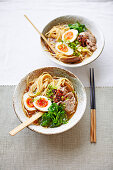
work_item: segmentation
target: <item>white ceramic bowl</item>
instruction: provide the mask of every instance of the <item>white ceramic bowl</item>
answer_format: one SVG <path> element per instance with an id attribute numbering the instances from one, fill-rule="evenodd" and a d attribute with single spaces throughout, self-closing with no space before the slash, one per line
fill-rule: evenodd
<path id="1" fill-rule="evenodd" d="M 13 100 L 13 104 L 15 112 L 20 121 L 23 122 L 28 119 L 24 113 L 22 108 L 21 101 L 24 91 L 26 88 L 27 77 L 29 76 L 29 81 L 31 81 L 35 78 L 39 77 L 43 72 L 47 72 L 51 74 L 52 76 L 65 77 L 69 79 L 72 82 L 75 89 L 77 93 L 78 99 L 78 104 L 77 109 L 75 113 L 71 119 L 70 119 L 68 123 L 55 128 L 45 128 L 39 125 L 39 126 L 34 125 L 30 125 L 28 128 L 36 132 L 49 135 L 52 134 L 56 134 L 61 133 L 65 131 L 66 131 L 71 128 L 79 122 L 83 115 L 85 111 L 87 99 L 86 98 L 86 93 L 83 85 L 81 82 L 75 75 L 68 71 L 60 68 L 54 67 L 44 67 L 46 68 L 41 68 L 34 71 L 25 76 L 20 82 L 17 86 L 14 92 Z"/>
<path id="2" fill-rule="evenodd" d="M 44 35 L 54 26 L 60 24 L 72 24 L 78 21 L 82 24 L 85 24 L 88 29 L 95 35 L 97 42 L 97 49 L 93 54 L 92 56 L 84 60 L 80 63 L 76 64 L 67 64 L 60 61 L 53 57 L 49 52 L 45 51 L 46 49 L 45 45 L 44 44 L 42 40 L 41 43 L 45 56 L 46 54 L 50 59 L 56 63 L 66 67 L 78 67 L 89 64 L 90 63 L 97 59 L 101 53 L 103 49 L 104 45 L 104 38 L 100 28 L 97 24 L 90 20 L 82 16 L 72 15 L 68 15 L 66 16 L 62 16 L 55 19 L 48 23 L 45 27 L 42 32 Z"/>

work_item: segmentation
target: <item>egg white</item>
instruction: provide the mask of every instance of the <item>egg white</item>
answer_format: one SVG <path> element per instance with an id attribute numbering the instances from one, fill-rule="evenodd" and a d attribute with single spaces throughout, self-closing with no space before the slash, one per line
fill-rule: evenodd
<path id="1" fill-rule="evenodd" d="M 29 98 L 31 97 L 27 94 L 29 93 L 25 93 L 23 96 L 23 101 L 25 108 L 29 111 L 35 111 L 37 109 L 34 107 L 30 107 L 28 106 L 26 101 L 28 97 Z"/>
<path id="2" fill-rule="evenodd" d="M 62 36 L 62 40 L 66 42 L 67 43 L 72 42 L 76 39 L 78 35 L 78 31 L 73 29 L 66 31 Z M 69 40 L 66 41 L 64 37 L 66 33 L 68 33 L 69 32 L 73 32 L 73 38 Z"/>
<path id="3" fill-rule="evenodd" d="M 36 96 L 38 97 L 34 98 L 34 102 L 33 103 L 36 108 L 41 111 L 45 111 L 44 112 L 48 111 L 48 109 L 51 105 L 51 101 L 50 100 L 49 101 L 47 97 L 43 96 Z M 40 99 L 40 98 L 44 98 L 47 102 L 48 100 L 48 105 L 47 106 L 42 108 L 42 107 L 37 106 L 36 101 Z"/>
<path id="4" fill-rule="evenodd" d="M 64 52 L 59 49 L 58 47 L 60 44 L 61 46 L 62 42 L 57 42 L 55 47 L 57 51 L 66 55 L 72 55 L 74 51 L 72 50 L 74 49 L 72 49 L 65 43 L 62 43 L 64 44 L 67 46 L 68 50 L 67 52 Z"/>

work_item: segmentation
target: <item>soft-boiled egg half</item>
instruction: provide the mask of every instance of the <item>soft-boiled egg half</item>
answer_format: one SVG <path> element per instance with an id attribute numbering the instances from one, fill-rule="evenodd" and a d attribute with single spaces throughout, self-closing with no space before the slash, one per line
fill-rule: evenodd
<path id="1" fill-rule="evenodd" d="M 74 50 L 70 48 L 66 43 L 58 42 L 56 44 L 56 49 L 57 51 L 62 53 L 66 55 L 72 55 L 74 51 L 72 51 Z"/>
<path id="2" fill-rule="evenodd" d="M 67 43 L 72 42 L 77 38 L 78 32 L 77 30 L 72 29 L 67 31 L 62 35 L 62 40 L 66 42 Z"/>
<path id="3" fill-rule="evenodd" d="M 44 112 L 48 111 L 49 106 L 50 108 L 51 103 L 50 99 L 49 101 L 47 97 L 43 96 L 36 96 L 38 97 L 34 98 L 34 102 L 33 103 L 36 108 L 41 111 L 45 111 Z"/>
<path id="4" fill-rule="evenodd" d="M 29 93 L 25 93 L 23 96 L 23 101 L 25 108 L 29 111 L 35 111 L 36 109 L 33 103 L 33 98 L 32 98 L 27 94 Z"/>

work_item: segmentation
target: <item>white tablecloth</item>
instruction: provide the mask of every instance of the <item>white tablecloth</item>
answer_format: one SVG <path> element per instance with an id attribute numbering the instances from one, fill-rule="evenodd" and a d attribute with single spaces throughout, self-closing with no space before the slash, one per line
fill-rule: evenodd
<path id="1" fill-rule="evenodd" d="M 96 22 L 100 25 L 105 38 L 105 47 L 102 54 L 97 60 L 90 64 L 81 68 L 65 68 L 71 71 L 78 76 L 85 86 L 89 86 L 89 68 L 94 66 L 96 77 L 96 86 L 113 86 L 113 1 L 86 1 L 64 0 L 35 0 L 29 1 L 17 0 L 13 1 L 9 0 L 2 1 L 0 0 L 0 85 L 8 85 L 17 84 L 22 77 L 29 72 L 40 67 L 49 66 L 54 66 L 61 67 L 53 62 L 42 53 L 40 42 L 40 38 L 38 34 L 25 18 L 24 14 L 28 15 L 28 16 L 38 28 L 42 31 L 43 27 L 51 20 L 58 16 L 72 14 L 82 15 L 91 19 Z"/>

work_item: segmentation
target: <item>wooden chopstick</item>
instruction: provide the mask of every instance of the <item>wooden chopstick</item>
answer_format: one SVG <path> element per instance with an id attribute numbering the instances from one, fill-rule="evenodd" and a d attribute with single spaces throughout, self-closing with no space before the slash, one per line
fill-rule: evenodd
<path id="1" fill-rule="evenodd" d="M 26 15 L 24 15 L 25 17 L 30 23 L 34 28 L 40 35 L 43 39 L 49 46 L 56 55 L 58 55 L 58 52 L 57 51 L 50 43 L 45 37 L 36 27 Z"/>
<path id="2" fill-rule="evenodd" d="M 10 135 L 13 136 L 15 135 L 29 125 L 39 118 L 43 115 L 43 112 L 39 112 L 37 113 L 30 118 L 29 118 L 24 122 L 22 123 L 18 126 L 9 132 Z"/>
<path id="3" fill-rule="evenodd" d="M 96 143 L 96 109 L 95 94 L 95 85 L 94 72 L 94 68 L 91 69 L 90 67 L 90 100 L 91 114 L 91 120 L 90 135 L 90 142 L 92 143 Z"/>

